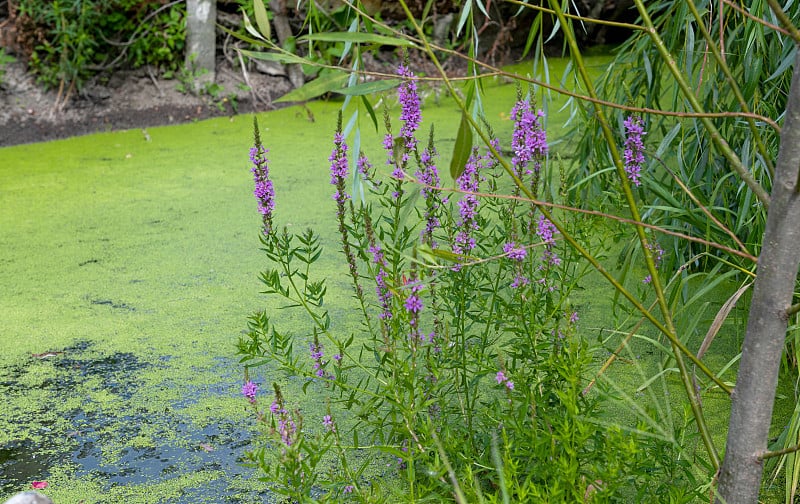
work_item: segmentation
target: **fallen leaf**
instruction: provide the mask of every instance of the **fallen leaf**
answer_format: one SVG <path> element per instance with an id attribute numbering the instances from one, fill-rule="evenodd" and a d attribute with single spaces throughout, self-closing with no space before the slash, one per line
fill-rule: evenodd
<path id="1" fill-rule="evenodd" d="M 209 445 L 211 444 L 204 443 L 200 443 L 199 446 L 202 449 L 207 452 L 213 452 L 214 450 L 213 446 Z"/>

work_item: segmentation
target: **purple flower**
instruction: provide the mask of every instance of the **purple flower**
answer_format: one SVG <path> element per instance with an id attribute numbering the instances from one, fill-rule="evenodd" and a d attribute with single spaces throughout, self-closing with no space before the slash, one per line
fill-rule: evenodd
<path id="1" fill-rule="evenodd" d="M 270 411 L 274 416 L 282 411 L 282 409 L 278 401 L 276 400 L 275 400 L 271 403 L 270 407 Z"/>
<path id="2" fill-rule="evenodd" d="M 327 363 L 322 360 L 324 355 L 322 345 L 315 341 L 310 343 L 310 355 L 313 361 L 314 359 L 313 370 L 315 375 L 320 378 L 325 378 L 332 379 L 333 376 L 325 372 L 324 368 Z"/>
<path id="3" fill-rule="evenodd" d="M 343 492 L 345 494 L 349 494 L 353 492 L 355 488 L 353 485 L 348 485 L 344 487 Z"/>
<path id="4" fill-rule="evenodd" d="M 515 277 L 514 281 L 512 282 L 511 287 L 515 289 L 528 285 L 531 281 L 526 277 L 518 273 Z"/>
<path id="5" fill-rule="evenodd" d="M 412 294 L 405 300 L 404 305 L 405 309 L 410 313 L 416 314 L 423 309 L 423 304 L 420 298 L 416 294 Z"/>
<path id="6" fill-rule="evenodd" d="M 325 415 L 322 422 L 324 427 L 328 429 L 331 432 L 335 432 L 336 428 L 331 416 L 332 415 Z"/>
<path id="7" fill-rule="evenodd" d="M 655 268 L 659 267 L 663 259 L 664 251 L 660 246 L 658 242 L 649 243 L 649 241 L 646 245 L 647 249 L 650 251 L 653 258 Z M 643 280 L 643 284 L 648 284 L 652 281 L 652 277 L 649 273 Z"/>
<path id="8" fill-rule="evenodd" d="M 405 145 L 407 152 L 414 151 L 416 147 L 416 141 L 414 134 L 418 128 L 421 121 L 420 99 L 417 93 L 417 87 L 416 78 L 409 68 L 401 64 L 398 69 L 397 74 L 405 79 L 398 89 L 398 100 L 401 106 L 401 112 L 400 119 L 403 124 L 401 127 L 400 135 L 405 141 Z"/>
<path id="9" fill-rule="evenodd" d="M 519 100 L 512 109 L 511 116 L 515 121 L 512 139 L 512 147 L 514 154 L 512 161 L 516 174 L 520 177 L 524 174 L 529 174 L 533 172 L 528 168 L 531 161 L 535 161 L 533 169 L 537 172 L 540 168 L 539 158 L 543 158 L 548 152 L 546 133 L 541 123 L 540 118 L 544 117 L 544 112 L 540 110 L 533 112 L 529 100 Z"/>
<path id="10" fill-rule="evenodd" d="M 373 245 L 369 247 L 369 252 L 373 254 L 373 261 L 378 267 L 378 272 L 376 275 L 376 290 L 378 299 L 381 305 L 382 311 L 379 317 L 383 320 L 387 320 L 392 318 L 391 305 L 391 300 L 392 294 L 386 282 L 388 275 L 386 272 L 386 264 L 383 252 L 379 245 Z"/>
<path id="11" fill-rule="evenodd" d="M 509 391 L 514 389 L 514 382 L 510 380 L 506 376 L 503 371 L 497 371 L 496 378 L 498 385 L 503 384 Z"/>
<path id="12" fill-rule="evenodd" d="M 365 154 L 361 153 L 357 161 L 357 169 L 360 174 L 364 180 L 369 180 L 371 176 L 372 165 L 369 160 Z"/>
<path id="13" fill-rule="evenodd" d="M 579 319 L 578 313 L 577 311 L 573 311 L 571 315 L 569 320 L 571 324 L 575 324 Z"/>
<path id="14" fill-rule="evenodd" d="M 257 384 L 251 381 L 247 381 L 247 382 L 243 384 L 241 391 L 242 394 L 249 400 L 251 404 L 255 404 L 255 399 L 258 388 Z"/>
<path id="15" fill-rule="evenodd" d="M 475 194 L 470 194 L 478 191 L 480 182 L 479 165 L 482 158 L 478 154 L 477 148 L 473 148 L 472 153 L 468 159 L 464 170 L 456 181 L 459 190 L 465 191 L 458 203 L 460 218 L 452 249 L 454 253 L 468 255 L 476 246 L 476 242 L 471 233 L 479 229 L 477 218 L 478 214 L 479 200 Z M 453 270 L 459 270 L 461 265 L 457 265 Z"/>
<path id="16" fill-rule="evenodd" d="M 323 356 L 323 346 L 312 342 L 310 344 L 310 350 L 311 358 L 316 361 L 320 360 Z"/>
<path id="17" fill-rule="evenodd" d="M 558 230 L 552 222 L 543 215 L 540 215 L 537 224 L 537 229 L 536 234 L 541 238 L 543 242 L 549 246 L 555 244 L 554 235 L 558 234 Z"/>
<path id="18" fill-rule="evenodd" d="M 273 184 L 269 177 L 269 170 L 267 154 L 268 150 L 262 145 L 257 121 L 254 117 L 254 145 L 250 150 L 250 160 L 253 165 L 251 169 L 255 183 L 254 194 L 258 203 L 258 211 L 262 215 L 263 229 L 264 236 L 270 235 L 273 230 L 273 213 L 275 205 L 275 196 Z"/>
<path id="19" fill-rule="evenodd" d="M 348 175 L 348 164 L 347 155 L 348 147 L 344 140 L 343 134 L 338 130 L 334 137 L 334 149 L 329 157 L 331 178 L 331 184 L 336 186 L 336 191 L 334 195 L 334 199 L 342 212 L 343 211 L 344 203 L 349 197 L 345 191 L 345 186 Z"/>
<path id="20" fill-rule="evenodd" d="M 433 233 L 440 225 L 440 221 L 437 215 L 442 202 L 438 189 L 440 182 L 438 171 L 433 159 L 438 153 L 433 145 L 432 136 L 428 146 L 420 156 L 420 168 L 415 174 L 416 178 L 423 184 L 419 194 L 425 199 L 425 210 L 424 214 L 425 226 L 421 233 L 421 237 L 423 242 L 435 248 L 436 244 L 433 240 Z"/>
<path id="21" fill-rule="evenodd" d="M 504 244 L 503 251 L 509 259 L 516 261 L 522 261 L 526 258 L 527 252 L 524 247 L 518 247 L 514 241 Z"/>
<path id="22" fill-rule="evenodd" d="M 548 265 L 556 266 L 561 264 L 561 260 L 558 256 L 552 249 L 553 245 L 555 244 L 554 235 L 559 233 L 557 229 L 553 223 L 543 215 L 540 215 L 537 222 L 537 228 L 536 233 L 542 240 L 545 244 L 545 251 L 542 258 Z"/>
<path id="23" fill-rule="evenodd" d="M 628 177 L 634 185 L 639 186 L 640 182 L 639 178 L 645 162 L 644 153 L 644 146 L 642 138 L 645 134 L 641 118 L 637 116 L 629 116 L 624 120 L 625 136 L 625 147 L 623 155 L 624 159 L 624 167 Z"/>

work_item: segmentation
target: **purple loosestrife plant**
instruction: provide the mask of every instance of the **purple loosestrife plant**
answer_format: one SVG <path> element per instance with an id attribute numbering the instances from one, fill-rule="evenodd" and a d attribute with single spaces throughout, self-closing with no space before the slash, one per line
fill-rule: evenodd
<path id="1" fill-rule="evenodd" d="M 642 119 L 638 116 L 629 116 L 624 120 L 625 136 L 625 142 L 623 155 L 625 171 L 629 179 L 637 188 L 640 184 L 641 172 L 645 164 L 643 137 L 645 134 Z"/>
<path id="2" fill-rule="evenodd" d="M 656 270 L 660 266 L 665 252 L 657 241 L 649 241 L 646 246 L 652 255 L 654 263 Z M 648 284 L 652 282 L 652 277 L 649 273 L 642 281 L 644 284 Z"/>
<path id="3" fill-rule="evenodd" d="M 515 209 L 513 199 L 485 198 L 478 193 L 508 187 L 495 157 L 475 147 L 455 184 L 460 196 L 446 200 L 437 188 L 451 184 L 439 178 L 433 134 L 422 152 L 415 139 L 421 120 L 418 81 L 405 65 L 398 72 L 404 79 L 399 93 L 401 128 L 395 140 L 385 111 L 388 135 L 383 139 L 390 169 L 375 174 L 362 152 L 356 163 L 357 175 L 371 181 L 363 199 L 347 195 L 348 148 L 339 119 L 329 160 L 341 244 L 357 295 L 322 300 L 325 284 L 312 282 L 311 266 L 323 252 L 311 233 L 296 237 L 285 230 L 265 252 L 276 268 L 260 275 L 269 295 L 284 298 L 283 329 L 272 324 L 265 312 L 251 318 L 249 337 L 239 343 L 246 367 L 270 364 L 270 372 L 285 372 L 287 383 L 302 389 L 311 401 L 328 406 L 304 432 L 299 409 L 290 410 L 277 388 L 273 404 L 261 417 L 267 441 L 250 458 L 266 473 L 263 479 L 293 501 L 331 500 L 351 492 L 364 499 L 362 484 L 381 502 L 389 498 L 362 468 L 375 466 L 401 469 L 393 475 L 409 494 L 409 500 L 452 501 L 453 489 L 442 485 L 439 476 L 449 471 L 434 454 L 451 453 L 452 472 L 469 475 L 474 467 L 496 467 L 492 439 L 498 440 L 497 450 L 510 462 L 503 467 L 514 483 L 506 487 L 515 502 L 535 493 L 553 501 L 582 501 L 586 481 L 605 481 L 602 491 L 612 495 L 629 468 L 624 455 L 632 452 L 591 419 L 601 398 L 580 395 L 593 363 L 586 339 L 579 334 L 567 295 L 577 283 L 578 257 L 565 248 L 563 261 L 555 252 L 555 226 L 542 215 L 537 221 L 530 208 Z M 534 178 L 548 151 L 540 114 L 525 100 L 514 107 L 515 130 L 510 141 L 512 167 L 517 173 Z M 480 500 L 472 489 L 481 488 L 499 502 L 501 492 L 491 470 L 464 485 L 467 502 Z M 422 198 L 402 197 L 414 172 Z M 375 280 L 375 295 L 360 296 L 359 284 Z M 534 259 L 527 248 L 539 245 L 545 248 L 544 264 Z M 297 324 L 296 312 L 307 313 L 308 326 Z M 537 467 L 535 474 L 515 472 L 515 467 Z M 436 247 L 436 240 L 450 244 L 454 254 Z M 339 431 L 354 435 L 342 445 Z M 492 139 L 493 146 L 502 154 L 500 139 Z M 337 352 L 326 362 L 324 348 Z M 555 481 L 562 494 L 550 494 Z M 541 177 L 543 185 L 556 177 Z"/>
<path id="4" fill-rule="evenodd" d="M 275 196 L 273 184 L 269 177 L 269 171 L 267 155 L 268 151 L 263 145 L 261 141 L 257 118 L 254 117 L 254 145 L 250 151 L 250 160 L 252 164 L 251 170 L 253 175 L 255 188 L 254 193 L 258 203 L 258 210 L 262 217 L 263 225 L 262 229 L 264 236 L 270 236 L 273 231 L 273 213 L 275 206 Z"/>
<path id="5" fill-rule="evenodd" d="M 481 158 L 476 147 L 472 152 L 463 171 L 456 181 L 458 189 L 465 192 L 457 203 L 459 210 L 459 219 L 452 249 L 454 253 L 466 256 L 476 247 L 476 241 L 473 233 L 479 229 L 478 218 L 479 199 L 475 192 L 479 191 L 480 178 L 479 169 Z M 461 265 L 454 266 L 455 271 L 460 269 Z"/>
<path id="6" fill-rule="evenodd" d="M 330 183 L 335 186 L 334 198 L 337 210 L 337 219 L 344 253 L 348 264 L 351 277 L 356 291 L 356 295 L 363 304 L 363 291 L 359 279 L 355 256 L 351 248 L 348 229 L 346 205 L 350 198 L 345 189 L 348 176 L 348 160 L 347 156 L 348 148 L 341 130 L 342 117 L 339 113 L 337 130 L 334 136 L 334 147 L 329 157 L 330 167 Z"/>
<path id="7" fill-rule="evenodd" d="M 553 251 L 553 247 L 555 244 L 554 234 L 558 234 L 558 230 L 552 222 L 543 215 L 540 215 L 538 220 L 536 233 L 545 244 L 545 251 L 542 258 L 545 263 L 550 266 L 557 266 L 561 264 L 561 260 L 557 254 Z"/>
<path id="8" fill-rule="evenodd" d="M 442 205 L 447 204 L 447 198 L 442 198 L 439 190 L 437 189 L 441 183 L 438 171 L 434 159 L 438 154 L 434 146 L 433 133 L 431 129 L 428 145 L 420 155 L 420 166 L 415 175 L 418 181 L 423 185 L 420 190 L 420 195 L 425 199 L 425 208 L 423 218 L 425 223 L 425 227 L 421 232 L 421 238 L 423 243 L 428 245 L 432 248 L 436 248 L 437 245 L 433 238 L 434 233 L 441 225 L 441 221 L 439 216 Z"/>

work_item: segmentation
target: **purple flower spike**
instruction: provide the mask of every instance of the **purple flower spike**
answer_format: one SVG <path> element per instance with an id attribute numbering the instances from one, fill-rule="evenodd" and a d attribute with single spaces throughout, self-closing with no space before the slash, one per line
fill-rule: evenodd
<path id="1" fill-rule="evenodd" d="M 400 65 L 397 72 L 400 76 L 406 78 L 400 86 L 398 90 L 398 97 L 401 107 L 401 112 L 400 119 L 403 124 L 401 128 L 400 135 L 405 141 L 405 146 L 408 151 L 413 151 L 416 147 L 416 141 L 414 134 L 421 122 L 420 99 L 417 92 L 417 87 L 416 78 L 412 71 L 404 65 Z"/>
<path id="2" fill-rule="evenodd" d="M 511 116 L 515 121 L 512 139 L 512 147 L 514 154 L 512 161 L 517 176 L 533 173 L 529 168 L 530 162 L 534 162 L 533 170 L 538 171 L 540 167 L 540 159 L 545 157 L 548 151 L 546 133 L 540 119 L 544 117 L 543 111 L 539 110 L 534 113 L 529 100 L 520 100 L 512 107 Z"/>
<path id="3" fill-rule="evenodd" d="M 258 211 L 262 215 L 263 227 L 263 232 L 265 236 L 271 235 L 273 228 L 273 213 L 275 206 L 275 194 L 273 184 L 269 177 L 269 170 L 267 154 L 269 151 L 265 148 L 261 142 L 257 121 L 254 118 L 254 145 L 250 150 L 250 160 L 253 165 L 251 169 L 255 183 L 254 194 L 258 203 Z"/>
<path id="4" fill-rule="evenodd" d="M 348 174 L 348 161 L 347 157 L 348 147 L 341 132 L 336 132 L 334 138 L 334 148 L 329 158 L 330 163 L 331 184 L 337 187 L 334 195 L 334 199 L 337 203 L 340 212 L 342 212 L 344 203 L 350 196 L 344 190 Z"/>
<path id="5" fill-rule="evenodd" d="M 325 415 L 322 422 L 324 427 L 330 431 L 331 432 L 335 432 L 336 430 L 335 425 L 332 419 L 331 415 Z"/>
<path id="6" fill-rule="evenodd" d="M 644 147 L 642 138 L 645 134 L 641 118 L 637 116 L 630 116 L 624 121 L 625 135 L 625 148 L 623 153 L 625 170 L 629 179 L 634 185 L 639 186 L 640 182 L 641 171 L 644 166 L 645 158 L 643 153 Z"/>
<path id="7" fill-rule="evenodd" d="M 496 375 L 496 379 L 498 384 L 500 384 L 504 383 L 507 379 L 503 371 L 498 371 Z"/>
<path id="8" fill-rule="evenodd" d="M 258 388 L 257 384 L 251 381 L 247 381 L 242 387 L 241 391 L 244 396 L 249 400 L 251 404 L 255 404 L 255 399 Z"/>

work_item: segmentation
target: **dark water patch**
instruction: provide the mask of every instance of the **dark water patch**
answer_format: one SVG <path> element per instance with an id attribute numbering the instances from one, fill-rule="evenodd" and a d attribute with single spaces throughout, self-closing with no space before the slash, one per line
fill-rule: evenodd
<path id="1" fill-rule="evenodd" d="M 136 309 L 126 303 L 120 303 L 107 299 L 91 299 L 90 301 L 92 305 L 102 305 L 109 306 L 114 309 L 122 309 L 130 311 L 135 311 Z"/>
<path id="2" fill-rule="evenodd" d="M 103 490 L 179 480 L 187 474 L 204 474 L 203 483 L 187 487 L 176 503 L 209 502 L 228 504 L 272 501 L 270 494 L 262 489 L 254 489 L 247 482 L 255 477 L 253 470 L 243 465 L 243 455 L 249 448 L 253 433 L 249 423 L 219 418 L 213 414 L 206 419 L 204 408 L 199 420 L 183 407 L 195 407 L 203 398 L 230 396 L 238 391 L 238 379 L 231 375 L 231 362 L 220 358 L 213 368 L 227 369 L 220 380 L 203 386 L 191 386 L 178 380 L 165 379 L 158 387 L 179 388 L 182 392 L 181 400 L 155 403 L 140 400 L 147 391 L 138 377 L 154 368 L 168 368 L 169 356 L 155 357 L 148 362 L 129 352 L 98 354 L 90 341 L 79 341 L 68 347 L 31 358 L 19 364 L 0 369 L 0 394 L 22 396 L 34 385 L 38 393 L 56 400 L 54 404 L 35 405 L 4 420 L 23 438 L 0 445 L 0 492 L 9 494 L 29 486 L 32 480 L 48 479 L 50 469 L 68 464 L 74 478 L 103 482 Z M 59 398 L 67 398 L 84 397 L 79 406 L 59 407 Z"/>
<path id="3" fill-rule="evenodd" d="M 35 478 L 47 477 L 51 465 L 58 462 L 58 457 L 53 454 L 45 454 L 36 443 L 29 440 L 10 442 L 0 449 L 0 493 L 10 494 L 27 485 Z"/>

